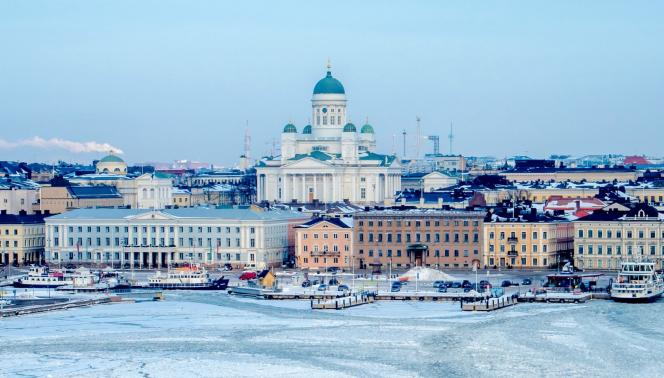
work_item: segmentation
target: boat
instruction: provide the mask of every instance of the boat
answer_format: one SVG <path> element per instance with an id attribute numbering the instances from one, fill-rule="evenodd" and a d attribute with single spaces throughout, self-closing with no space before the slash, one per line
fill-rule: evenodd
<path id="1" fill-rule="evenodd" d="M 228 286 L 229 280 L 223 277 L 216 279 L 211 279 L 205 268 L 194 266 L 178 268 L 171 270 L 170 268 L 165 276 L 158 270 L 155 275 L 148 278 L 148 283 L 147 288 L 169 290 L 226 290 Z"/>
<path id="2" fill-rule="evenodd" d="M 31 266 L 27 275 L 20 278 L 13 283 L 14 288 L 56 288 L 58 287 L 72 284 L 72 278 L 61 272 L 50 272 L 48 266 Z"/>
<path id="3" fill-rule="evenodd" d="M 265 294 L 267 290 L 262 287 L 254 280 L 248 280 L 245 286 L 235 286 L 228 289 L 228 294 L 231 294 L 241 296 L 256 298 L 261 298 L 259 299 L 265 298 Z"/>
<path id="4" fill-rule="evenodd" d="M 661 276 L 657 274 L 656 267 L 654 262 L 645 262 L 625 261 L 621 263 L 621 270 L 618 275 L 617 280 L 612 283 L 611 288 L 611 298 L 616 301 L 625 302 L 651 302 L 656 300 L 661 297 L 664 292 L 664 281 Z"/>
<path id="5" fill-rule="evenodd" d="M 93 273 L 88 269 L 84 267 L 78 267 L 70 277 L 72 283 L 57 287 L 56 290 L 63 291 L 77 291 L 81 292 L 96 291 L 104 291 L 107 287 L 102 288 L 102 286 L 106 286 L 106 284 L 100 284 L 99 276 Z"/>

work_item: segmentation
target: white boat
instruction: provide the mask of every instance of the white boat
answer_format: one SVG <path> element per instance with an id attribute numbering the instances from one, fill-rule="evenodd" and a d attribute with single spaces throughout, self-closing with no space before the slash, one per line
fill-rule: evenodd
<path id="1" fill-rule="evenodd" d="M 49 268 L 45 266 L 31 266 L 28 274 L 20 278 L 12 284 L 17 288 L 56 288 L 58 287 L 72 284 L 72 278 L 61 272 L 49 272 Z"/>
<path id="2" fill-rule="evenodd" d="M 190 266 L 171 270 L 170 268 L 165 276 L 158 270 L 154 276 L 149 277 L 148 282 L 148 287 L 151 288 L 169 290 L 225 290 L 228 285 L 228 280 L 223 277 L 215 280 L 211 279 L 208 273 L 204 268 L 196 266 Z"/>
<path id="3" fill-rule="evenodd" d="M 72 275 L 70 276 L 71 282 L 70 284 L 58 287 L 57 290 L 68 291 L 98 291 L 99 277 L 91 272 L 89 269 L 82 267 L 76 269 Z"/>
<path id="4" fill-rule="evenodd" d="M 621 262 L 621 269 L 616 280 L 611 284 L 611 297 L 613 300 L 627 302 L 648 302 L 653 301 L 661 297 L 664 292 L 664 281 L 661 276 L 657 274 L 654 262 Z"/>

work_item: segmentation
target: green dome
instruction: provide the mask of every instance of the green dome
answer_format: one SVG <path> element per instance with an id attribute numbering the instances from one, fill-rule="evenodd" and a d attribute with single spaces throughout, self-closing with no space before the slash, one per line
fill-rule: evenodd
<path id="1" fill-rule="evenodd" d="M 112 162 L 119 163 L 123 163 L 124 161 L 124 160 L 117 156 L 112 154 L 106 156 L 99 161 L 101 163 Z"/>
<path id="2" fill-rule="evenodd" d="M 351 123 L 347 123 L 344 127 L 343 132 L 356 132 L 356 128 L 354 124 Z"/>
<path id="3" fill-rule="evenodd" d="M 297 131 L 296 127 L 292 123 L 288 123 L 288 124 L 284 126 L 283 133 L 297 133 Z"/>
<path id="4" fill-rule="evenodd" d="M 373 134 L 374 132 L 374 131 L 373 127 L 369 124 L 365 124 L 361 129 L 361 133 L 368 133 Z"/>
<path id="5" fill-rule="evenodd" d="M 345 94 L 345 90 L 343 86 L 340 81 L 335 78 L 331 76 L 331 71 L 328 70 L 326 76 L 322 79 L 318 81 L 313 90 L 313 94 Z"/>
<path id="6" fill-rule="evenodd" d="M 310 125 L 306 125 L 303 129 L 302 133 L 305 134 L 311 134 L 312 132 L 312 126 Z"/>

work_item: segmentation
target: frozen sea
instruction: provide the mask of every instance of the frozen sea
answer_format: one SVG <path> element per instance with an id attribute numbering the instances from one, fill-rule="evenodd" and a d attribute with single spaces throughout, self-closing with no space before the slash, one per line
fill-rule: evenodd
<path id="1" fill-rule="evenodd" d="M 494 313 L 462 313 L 456 303 L 382 302 L 341 311 L 311 311 L 308 302 L 264 301 L 232 297 L 224 293 L 168 293 L 164 302 L 107 305 L 0 320 L 0 377 L 300 377 L 414 377 L 418 376 L 461 377 L 503 376 L 508 377 L 561 376 L 581 377 L 664 376 L 664 301 L 643 305 L 620 304 L 607 301 L 595 301 L 584 304 L 523 304 Z"/>

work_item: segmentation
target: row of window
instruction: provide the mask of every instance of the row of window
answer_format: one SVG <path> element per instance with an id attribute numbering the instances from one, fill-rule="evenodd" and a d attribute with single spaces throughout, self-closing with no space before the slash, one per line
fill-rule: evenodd
<path id="1" fill-rule="evenodd" d="M 325 233 L 321 234 L 323 239 L 328 239 L 329 235 L 328 233 Z M 333 233 L 332 236 L 333 239 L 338 239 L 338 235 L 339 236 L 337 233 Z M 318 239 L 319 238 L 319 234 L 318 233 L 314 233 L 313 236 L 314 239 Z M 344 235 L 344 239 L 349 239 L 349 233 L 345 233 Z M 308 239 L 308 234 L 304 233 L 303 235 L 303 239 Z"/>
<path id="2" fill-rule="evenodd" d="M 611 230 L 606 230 L 606 232 L 600 229 L 596 230 L 596 233 L 591 229 L 586 230 L 580 229 L 578 231 L 578 238 L 584 238 L 587 234 L 587 238 L 605 238 L 610 239 L 615 237 L 615 238 L 619 239 L 623 237 L 622 230 L 616 230 L 615 233 Z M 654 230 L 649 231 L 645 230 L 639 230 L 635 233 L 631 230 L 627 230 L 625 233 L 626 238 L 631 239 L 636 235 L 640 239 L 644 239 L 648 234 L 651 239 L 657 238 L 657 232 Z M 663 230 L 660 237 L 664 239 L 664 232 Z"/>
<path id="3" fill-rule="evenodd" d="M 313 245 L 313 252 L 320 252 L 318 251 L 328 252 L 329 250 L 329 246 L 327 245 L 323 245 L 322 248 L 317 245 Z M 334 252 L 338 252 L 339 250 L 339 246 L 335 244 L 335 245 L 332 246 L 332 251 Z M 350 249 L 348 245 L 344 245 L 344 251 L 348 252 Z M 308 246 L 304 244 L 303 249 L 304 252 L 308 252 Z"/>
<path id="4" fill-rule="evenodd" d="M 435 250 L 433 257 L 460 257 L 460 250 L 455 250 L 451 251 L 446 248 L 441 255 L 441 250 Z M 379 250 L 375 251 L 377 253 L 376 257 L 402 257 L 402 250 L 396 250 L 394 256 L 391 249 L 385 250 L 385 256 L 383 250 Z M 466 249 L 462 251 L 463 253 L 463 257 L 469 257 L 469 250 Z M 368 257 L 374 257 L 374 250 L 368 250 Z M 477 256 L 480 252 L 477 250 L 473 250 L 473 255 Z M 364 255 L 364 250 L 360 248 L 359 253 L 360 255 Z M 427 250 L 426 257 L 430 257 L 430 251 Z"/>
<path id="5" fill-rule="evenodd" d="M 547 245 L 543 245 L 541 249 L 542 250 L 539 250 L 538 245 L 532 245 L 532 252 L 535 253 L 544 253 L 548 252 L 548 247 Z M 526 244 L 522 244 L 520 249 L 522 253 L 526 253 L 527 251 L 527 246 Z M 495 252 L 495 248 L 494 244 L 489 244 L 488 248 L 489 252 Z M 504 252 L 506 251 L 505 246 L 506 245 L 499 245 L 499 250 L 500 252 Z M 514 248 L 512 251 L 516 251 Z"/>
<path id="6" fill-rule="evenodd" d="M 178 244 L 175 243 L 175 238 L 149 238 L 132 238 L 130 243 L 130 238 L 121 238 L 117 237 L 113 238 L 108 237 L 104 238 L 75 238 L 71 237 L 67 239 L 67 244 L 63 247 L 83 246 L 87 247 L 92 246 L 100 247 L 101 246 L 114 246 L 118 247 L 122 246 L 165 247 L 204 247 L 202 246 L 211 247 L 232 247 L 231 238 L 216 238 L 216 243 L 213 244 L 214 239 L 210 238 L 178 238 Z M 56 236 L 53 240 L 53 246 L 60 247 L 60 238 Z M 241 247 L 241 238 L 235 238 L 234 247 Z M 256 239 L 252 238 L 249 241 L 249 247 L 256 247 Z"/>
<path id="7" fill-rule="evenodd" d="M 498 235 L 499 236 L 499 240 L 505 240 L 506 236 L 506 232 L 499 232 Z M 538 239 L 539 234 L 537 231 L 533 231 L 532 234 L 532 239 L 534 240 Z M 544 240 L 548 239 L 548 233 L 547 231 L 543 231 L 541 235 Z M 523 231 L 519 234 L 521 235 L 521 239 L 526 239 L 527 237 L 527 232 Z M 492 231 L 490 232 L 489 233 L 489 239 L 495 239 L 496 234 Z M 516 232 L 510 232 L 510 234 L 509 238 L 516 238 Z"/>
<path id="8" fill-rule="evenodd" d="M 418 220 L 414 221 L 407 220 L 403 221 L 399 220 L 394 221 L 390 220 L 383 221 L 381 220 L 375 221 L 369 220 L 371 221 L 366 221 L 367 226 L 372 227 L 375 223 L 378 227 L 382 227 L 384 222 L 388 228 L 394 226 L 401 227 L 403 222 L 403 226 L 408 227 L 414 224 L 416 228 L 417 227 L 421 227 L 422 223 L 426 227 L 431 227 L 432 222 L 435 228 L 441 226 L 441 221 L 438 220 L 432 221 L 427 220 L 423 222 Z M 455 226 L 459 226 L 463 223 L 463 226 L 469 226 L 470 222 L 469 220 L 462 220 L 464 221 L 457 220 L 451 221 L 447 219 L 442 222 L 443 226 L 448 226 L 451 224 Z M 357 222 L 359 227 L 363 227 L 365 223 L 364 219 Z M 479 226 L 479 221 L 475 219 L 472 223 L 473 226 Z"/>
<path id="9" fill-rule="evenodd" d="M 622 255 L 623 250 L 621 245 L 596 245 L 590 244 L 586 245 L 580 244 L 577 247 L 577 255 L 594 255 L 592 254 L 600 255 L 613 255 L 614 253 L 617 255 Z M 646 246 L 640 245 L 636 246 L 628 245 L 626 248 L 626 254 L 631 255 L 635 253 L 642 255 L 646 254 L 655 255 L 657 254 L 657 246 L 655 245 Z M 661 255 L 664 255 L 664 245 L 661 248 Z"/>
<path id="10" fill-rule="evenodd" d="M 131 253 L 127 252 L 122 254 L 118 252 L 106 252 L 102 253 L 82 252 L 67 252 L 65 253 L 53 252 L 53 260 L 57 261 L 63 258 L 71 260 L 75 259 L 81 261 L 85 260 L 92 261 L 105 261 L 109 262 L 116 261 L 122 261 L 121 256 L 125 262 L 131 262 L 132 257 Z M 204 253 L 185 253 L 182 252 L 174 254 L 174 258 L 180 261 L 190 261 L 190 259 L 196 259 L 197 262 L 202 261 L 204 257 Z M 235 261 L 241 261 L 241 253 L 224 253 L 226 254 L 216 253 L 216 257 L 217 261 L 226 261 L 230 262 L 233 256 Z M 143 260 L 141 253 L 135 253 L 133 257 L 134 261 L 134 265 L 142 264 Z M 249 253 L 249 261 L 255 261 L 255 254 Z M 207 260 L 211 260 L 213 255 L 209 254 L 208 253 Z"/>
<path id="11" fill-rule="evenodd" d="M 519 259 L 513 258 L 509 260 L 511 266 L 527 266 L 527 260 L 526 256 Z M 493 266 L 497 265 L 504 266 L 506 262 L 504 258 L 500 258 L 500 260 L 497 260 L 492 257 L 489 260 L 489 266 Z M 532 258 L 530 266 L 538 266 L 538 262 L 539 262 L 538 258 Z M 547 266 L 547 259 L 543 257 L 541 266 Z M 520 262 L 520 265 L 517 265 L 517 262 Z M 499 262 L 499 264 L 495 263 Z"/>
<path id="12" fill-rule="evenodd" d="M 112 230 L 118 234 L 122 228 L 123 232 L 128 234 L 130 226 L 121 227 L 117 226 L 112 227 L 108 226 L 89 226 L 85 227 L 81 226 L 73 227 L 75 226 L 68 226 L 69 233 L 77 232 L 81 233 L 85 230 L 89 233 L 94 232 L 101 233 L 103 228 L 105 233 L 110 233 Z M 214 230 L 217 233 L 222 233 L 222 229 L 226 233 L 230 233 L 233 231 L 236 233 L 240 233 L 240 227 L 201 227 L 203 226 L 196 227 L 188 226 L 190 227 L 179 226 L 178 228 L 180 233 L 184 233 L 186 228 L 189 233 L 194 233 L 194 230 L 199 233 L 213 233 Z M 156 233 L 158 228 L 162 234 L 167 230 L 171 233 L 175 232 L 175 226 L 139 226 L 132 226 L 132 230 L 135 234 L 139 232 L 139 228 L 143 233 L 147 233 L 149 229 L 152 233 Z M 54 233 L 58 233 L 60 230 L 60 226 L 54 226 L 53 229 Z M 255 234 L 255 227 L 250 227 L 249 230 L 250 234 Z"/>
<path id="13" fill-rule="evenodd" d="M 409 233 L 404 234 L 403 239 L 401 233 L 394 234 L 390 233 L 386 233 L 384 238 L 382 233 L 377 233 L 374 238 L 374 233 L 367 233 L 366 241 L 370 243 L 375 242 L 379 243 L 385 241 L 389 243 L 393 242 L 393 235 L 395 235 L 395 243 L 401 243 L 405 238 L 405 242 L 408 243 L 413 241 L 418 242 L 432 242 L 437 243 L 441 242 L 441 234 L 439 233 L 432 234 L 428 233 L 424 234 L 424 238 L 422 238 L 422 234 L 418 233 L 414 233 L 414 237 Z M 451 234 L 446 232 L 443 236 L 443 242 L 468 243 L 470 242 L 470 235 L 466 233 L 461 234 L 457 233 Z M 365 240 L 364 233 L 360 232 L 358 235 L 358 242 L 364 242 Z M 472 237 L 472 242 L 479 242 L 479 233 L 474 233 Z"/>
<path id="14" fill-rule="evenodd" d="M 44 243 L 43 238 L 26 238 L 24 239 L 23 240 L 22 247 L 39 247 L 44 245 Z M 3 240 L 5 241 L 0 241 L 0 246 L 5 246 L 3 247 L 8 248 L 12 245 L 15 249 L 19 247 L 19 241 L 17 240 Z"/>

